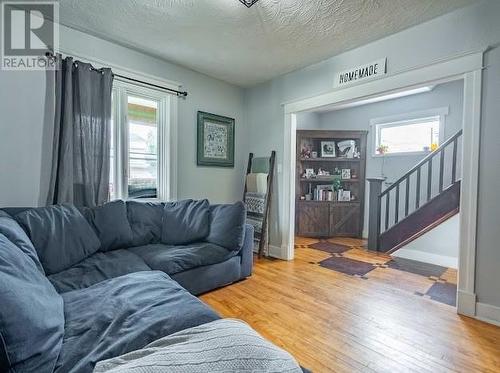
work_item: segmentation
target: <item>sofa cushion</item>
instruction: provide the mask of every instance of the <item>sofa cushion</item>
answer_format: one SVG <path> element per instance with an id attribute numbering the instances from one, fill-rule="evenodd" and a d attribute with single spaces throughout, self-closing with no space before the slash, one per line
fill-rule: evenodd
<path id="1" fill-rule="evenodd" d="M 59 293 L 85 288 L 105 280 L 131 273 L 142 271 L 147 271 L 152 269 L 139 256 L 127 250 L 121 249 L 107 252 L 98 252 L 78 263 L 72 267 L 63 271 L 49 276 L 49 279 Z"/>
<path id="2" fill-rule="evenodd" d="M 28 234 L 36 249 L 41 262 L 47 274 L 51 274 L 59 272 L 86 258 L 98 250 L 100 246 L 100 242 L 94 231 L 86 220 L 77 208 L 71 205 L 55 205 L 53 206 L 36 208 L 25 211 L 15 216 L 15 218 L 23 227 Z"/>
<path id="3" fill-rule="evenodd" d="M 180 245 L 203 240 L 209 234 L 209 204 L 208 200 L 204 200 L 194 201 L 189 199 L 181 201 L 166 203 L 163 214 L 162 227 L 161 242 L 170 245 Z"/>
<path id="4" fill-rule="evenodd" d="M 127 207 L 124 201 L 120 200 L 116 200 L 105 204 L 102 206 L 91 209 L 89 214 L 93 225 L 101 242 L 101 251 L 108 251 L 132 246 L 133 242 L 133 235 L 131 227 L 127 217 Z"/>
<path id="5" fill-rule="evenodd" d="M 162 219 L 164 207 L 163 203 L 131 201 L 126 201 L 127 209 L 127 215 L 133 234 L 133 242 L 132 246 L 140 246 L 159 242 L 161 237 L 162 223 Z"/>
<path id="6" fill-rule="evenodd" d="M 35 249 L 32 243 L 22 228 L 10 215 L 5 212 L 0 210 L 0 233 L 4 235 L 21 250 L 35 263 L 36 267 L 40 270 L 42 274 L 45 274 L 44 270 L 41 264 Z"/>
<path id="7" fill-rule="evenodd" d="M 193 268 L 222 262 L 235 255 L 223 247 L 214 244 L 202 242 L 179 246 L 172 246 L 160 244 L 155 244 L 127 249 L 139 256 L 154 270 L 160 270 L 170 275 Z"/>
<path id="8" fill-rule="evenodd" d="M 230 205 L 219 205 L 211 206 L 210 211 L 210 227 L 209 234 L 206 241 L 222 246 L 230 250 L 234 250 L 238 251 L 242 248 L 245 233 L 246 213 L 244 202 L 237 202 Z"/>
<path id="9" fill-rule="evenodd" d="M 12 371 L 21 372 L 52 372 L 58 357 L 63 338 L 64 326 L 63 300 L 30 257 L 29 257 L 2 234 L 0 234 L 0 339 L 3 343 L 5 350 Z M 8 371 L 7 367 L 0 367 L 0 371 Z"/>
<path id="10" fill-rule="evenodd" d="M 150 271 L 126 275 L 102 282 L 85 289 L 63 293 L 66 327 L 63 344 L 55 372 L 91 372 L 96 362 L 123 354 L 143 347 L 153 341 L 181 330 L 216 320 L 220 317 L 207 306 L 162 272 Z"/>

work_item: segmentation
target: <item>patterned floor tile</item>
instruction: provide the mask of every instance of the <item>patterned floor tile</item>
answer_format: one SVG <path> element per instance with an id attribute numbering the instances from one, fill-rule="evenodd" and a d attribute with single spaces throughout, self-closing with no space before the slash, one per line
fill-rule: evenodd
<path id="1" fill-rule="evenodd" d="M 407 259 L 394 257 L 392 260 L 387 263 L 388 267 L 391 268 L 420 275 L 422 276 L 429 277 L 433 276 L 436 280 L 442 275 L 446 272 L 447 268 L 440 266 L 416 261 Z"/>
<path id="2" fill-rule="evenodd" d="M 306 249 L 315 254 L 315 260 L 309 264 L 316 265 L 361 279 L 394 287 L 424 298 L 454 306 L 456 302 L 456 290 L 457 270 L 426 263 L 400 258 L 392 257 L 386 254 L 369 251 L 363 248 L 364 241 L 350 238 L 311 239 L 305 238 L 297 238 L 295 248 Z"/>
<path id="3" fill-rule="evenodd" d="M 451 306 L 456 306 L 456 301 L 457 287 L 455 284 L 447 283 L 436 282 L 428 290 L 425 295 L 429 296 L 433 300 L 450 305 Z"/>
<path id="4" fill-rule="evenodd" d="M 344 245 L 332 243 L 327 241 L 320 241 L 320 242 L 309 245 L 309 247 L 315 249 L 327 252 L 332 254 L 336 254 L 343 253 L 351 249 L 350 247 Z"/>
<path id="5" fill-rule="evenodd" d="M 372 264 L 343 257 L 332 257 L 321 261 L 319 265 L 326 268 L 349 275 L 353 276 L 355 275 L 360 276 L 364 276 L 375 268 Z"/>

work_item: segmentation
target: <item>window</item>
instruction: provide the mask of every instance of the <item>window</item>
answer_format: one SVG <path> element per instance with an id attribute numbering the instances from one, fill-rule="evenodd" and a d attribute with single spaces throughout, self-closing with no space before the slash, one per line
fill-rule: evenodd
<path id="1" fill-rule="evenodd" d="M 414 115 L 408 115 L 406 119 L 401 119 L 405 116 L 398 116 L 399 121 L 389 118 L 383 118 L 372 120 L 372 124 L 374 127 L 374 156 L 389 155 L 410 155 L 430 152 L 439 146 L 443 127 L 443 121 L 444 115 L 426 115 L 422 116 Z"/>
<path id="2" fill-rule="evenodd" d="M 168 199 L 173 198 L 171 184 L 173 176 L 170 171 L 171 157 L 173 151 L 171 142 L 170 109 L 171 96 L 163 92 L 115 80 L 113 91 L 111 159 L 110 191 L 111 199 L 122 198 L 155 199 Z"/>
<path id="3" fill-rule="evenodd" d="M 158 183 L 158 102 L 153 100 L 132 96 L 128 96 L 127 114 L 128 124 L 128 197 L 131 198 L 158 198 L 158 193 L 157 187 Z"/>

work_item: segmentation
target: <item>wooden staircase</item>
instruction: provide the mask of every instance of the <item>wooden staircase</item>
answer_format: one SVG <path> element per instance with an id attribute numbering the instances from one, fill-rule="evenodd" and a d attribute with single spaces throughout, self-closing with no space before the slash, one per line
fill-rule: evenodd
<path id="1" fill-rule="evenodd" d="M 369 178 L 370 186 L 370 205 L 368 249 L 389 253 L 393 252 L 426 233 L 459 212 L 460 202 L 460 181 L 457 175 L 457 165 L 459 142 L 463 131 L 460 130 L 391 185 L 382 192 L 383 178 Z"/>

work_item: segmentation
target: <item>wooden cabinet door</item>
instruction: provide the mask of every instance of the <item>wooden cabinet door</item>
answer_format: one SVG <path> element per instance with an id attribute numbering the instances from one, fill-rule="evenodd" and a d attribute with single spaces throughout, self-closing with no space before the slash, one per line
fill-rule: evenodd
<path id="1" fill-rule="evenodd" d="M 313 237 L 325 237 L 329 236 L 330 228 L 330 204 L 326 202 L 306 201 L 299 201 L 297 205 L 298 205 L 296 221 L 297 227 L 297 234 L 302 236 Z"/>
<path id="2" fill-rule="evenodd" d="M 344 203 L 340 204 L 331 204 L 331 213 L 330 236 L 340 236 L 359 237 L 361 233 L 360 230 L 360 207 L 359 203 Z"/>

